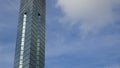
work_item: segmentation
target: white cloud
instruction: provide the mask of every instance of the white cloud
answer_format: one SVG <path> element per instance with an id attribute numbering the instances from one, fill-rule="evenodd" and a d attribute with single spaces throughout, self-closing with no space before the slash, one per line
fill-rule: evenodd
<path id="1" fill-rule="evenodd" d="M 53 38 L 52 41 L 47 42 L 46 45 L 47 45 L 46 52 L 46 56 L 49 57 L 56 57 L 64 55 L 75 54 L 79 54 L 88 55 L 93 54 L 96 58 L 95 54 L 96 55 L 97 54 L 98 56 L 97 57 L 101 57 L 102 55 L 102 58 L 105 54 L 105 56 L 108 55 L 108 56 L 112 54 L 113 53 L 118 53 L 117 50 L 118 52 L 117 48 L 116 50 L 110 48 L 118 47 L 120 46 L 116 44 L 119 44 L 120 38 L 119 40 L 120 36 L 118 35 L 111 35 L 95 37 L 90 37 L 89 39 L 81 40 L 80 39 L 75 41 L 72 41 L 76 39 L 74 39 L 70 41 L 69 42 L 69 38 L 68 40 L 67 37 L 59 33 L 58 32 L 56 36 L 56 34 L 52 35 L 54 36 L 54 40 Z M 102 54 L 101 49 L 103 51 L 105 50 L 104 54 L 103 52 Z M 109 57 L 103 57 L 106 59 Z M 106 47 L 108 50 L 109 51 L 106 51 Z M 100 50 L 101 53 L 99 54 L 98 54 Z"/>
<path id="2" fill-rule="evenodd" d="M 52 33 L 52 38 L 54 39 L 50 39 L 53 41 L 49 41 L 45 44 L 47 45 L 46 50 L 46 56 L 47 60 L 46 60 L 49 65 L 50 62 L 50 66 L 58 61 L 58 63 L 60 59 L 57 60 L 54 58 L 60 57 L 58 58 L 62 57 L 66 57 L 65 56 L 70 57 L 68 56 L 72 57 L 70 56 L 74 57 L 69 60 L 77 58 L 79 59 L 78 62 L 81 58 L 81 62 L 83 61 L 83 63 L 82 64 L 78 63 L 79 65 L 79 67 L 74 67 L 77 68 L 87 68 L 91 67 L 94 68 L 98 68 L 93 66 L 99 65 L 97 66 L 104 64 L 102 65 L 107 65 L 112 63 L 116 63 L 117 61 L 115 60 L 119 59 L 120 55 L 119 50 L 120 44 L 119 46 L 120 36 L 118 35 L 108 35 L 96 37 L 91 37 L 88 39 L 87 39 L 80 41 L 80 39 L 79 39 L 75 41 L 72 41 L 76 39 L 74 39 L 66 37 L 64 34 L 59 33 L 55 34 L 57 33 L 53 34 Z M 89 59 L 93 60 L 90 62 L 88 61 L 89 64 L 84 63 L 84 61 L 91 60 Z M 61 66 L 65 65 L 63 64 L 59 65 Z M 50 61 L 52 60 L 56 60 L 57 61 Z M 107 68 L 103 66 L 101 66 L 104 68 Z M 72 39 L 70 42 L 69 39 Z M 64 59 L 66 60 L 68 58 Z M 84 60 L 82 60 L 83 58 Z M 74 60 L 73 62 L 75 62 Z M 56 66 L 55 64 L 54 66 Z M 76 64 L 75 66 L 77 66 Z M 113 68 L 115 68 L 114 66 Z"/>
<path id="3" fill-rule="evenodd" d="M 57 0 L 57 7 L 61 8 L 62 12 L 63 10 L 64 16 L 59 20 L 62 22 L 69 22 L 66 24 L 72 25 L 77 24 L 81 25 L 79 27 L 82 33 L 85 34 L 89 34 L 87 33 L 91 32 L 95 33 L 105 26 L 113 22 L 114 21 L 112 9 L 113 5 L 118 4 L 120 4 L 120 0 Z"/>

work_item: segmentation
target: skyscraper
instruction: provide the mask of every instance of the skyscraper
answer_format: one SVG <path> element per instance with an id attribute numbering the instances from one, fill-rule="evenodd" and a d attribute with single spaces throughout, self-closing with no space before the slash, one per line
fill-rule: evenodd
<path id="1" fill-rule="evenodd" d="M 16 43 L 15 56 L 14 63 L 14 68 L 44 68 L 45 62 L 45 0 L 21 0 L 20 5 L 19 19 L 18 22 L 17 36 Z"/>

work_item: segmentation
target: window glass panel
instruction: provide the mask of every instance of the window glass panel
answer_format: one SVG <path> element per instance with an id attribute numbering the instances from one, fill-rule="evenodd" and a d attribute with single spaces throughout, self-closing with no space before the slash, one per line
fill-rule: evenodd
<path id="1" fill-rule="evenodd" d="M 24 42 L 24 38 L 22 38 L 22 42 Z"/>
<path id="2" fill-rule="evenodd" d="M 40 43 L 37 43 L 37 46 L 40 46 Z"/>
<path id="3" fill-rule="evenodd" d="M 27 26 L 23 25 L 23 29 L 27 28 L 25 27 Z"/>
<path id="4" fill-rule="evenodd" d="M 23 51 L 21 51 L 21 55 L 23 55 Z"/>
<path id="5" fill-rule="evenodd" d="M 24 47 L 22 45 L 21 50 L 24 50 Z"/>
<path id="6" fill-rule="evenodd" d="M 23 29 L 22 31 L 23 35 L 25 33 L 25 29 Z"/>
<path id="7" fill-rule="evenodd" d="M 20 59 L 23 60 L 23 56 L 20 56 Z"/>
<path id="8" fill-rule="evenodd" d="M 20 64 L 24 63 L 22 62 L 24 61 L 20 61 Z"/>
<path id="9" fill-rule="evenodd" d="M 19 68 L 22 68 L 22 65 L 20 65 Z"/>
<path id="10" fill-rule="evenodd" d="M 25 36 L 25 34 L 22 34 L 23 39 Z"/>
<path id="11" fill-rule="evenodd" d="M 21 42 L 21 46 L 25 45 L 24 44 L 24 42 Z"/>

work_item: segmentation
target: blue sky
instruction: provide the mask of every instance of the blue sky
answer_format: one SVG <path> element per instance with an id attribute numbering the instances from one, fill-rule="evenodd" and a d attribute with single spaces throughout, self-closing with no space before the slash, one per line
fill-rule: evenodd
<path id="1" fill-rule="evenodd" d="M 47 7 L 46 16 L 46 55 L 45 68 L 120 68 L 120 6 L 120 0 L 46 0 Z M 19 5 L 19 0 L 0 0 L 0 68 L 13 68 L 14 53 L 15 49 L 16 35 L 17 23 L 18 19 Z"/>

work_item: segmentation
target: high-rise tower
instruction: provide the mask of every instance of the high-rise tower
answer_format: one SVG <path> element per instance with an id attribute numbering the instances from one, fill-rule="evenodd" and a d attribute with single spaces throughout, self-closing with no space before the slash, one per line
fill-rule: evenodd
<path id="1" fill-rule="evenodd" d="M 19 19 L 18 24 L 17 35 L 16 46 L 15 53 L 14 68 L 44 68 L 45 62 L 45 0 L 21 0 L 20 5 Z"/>

